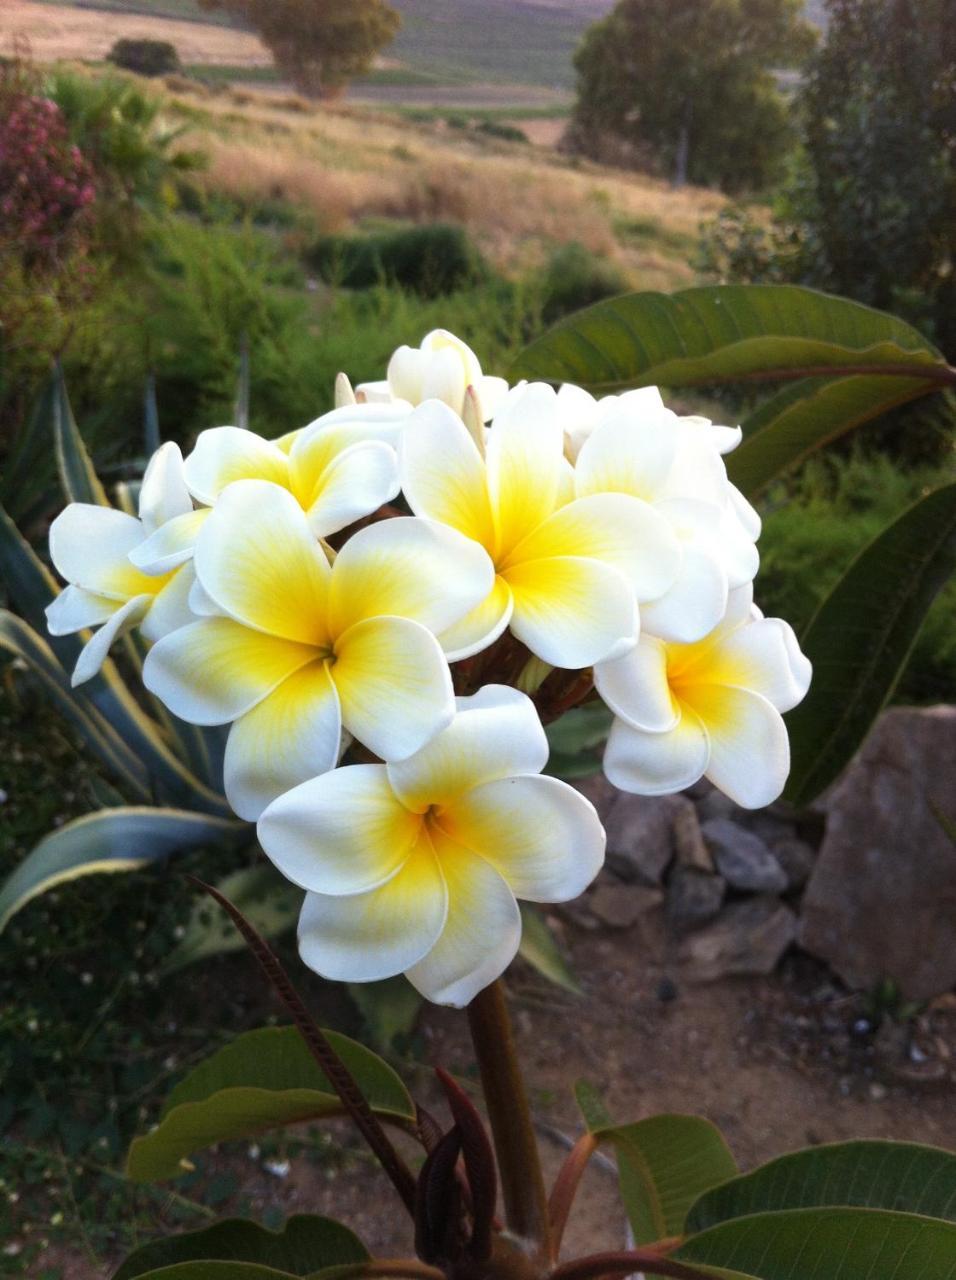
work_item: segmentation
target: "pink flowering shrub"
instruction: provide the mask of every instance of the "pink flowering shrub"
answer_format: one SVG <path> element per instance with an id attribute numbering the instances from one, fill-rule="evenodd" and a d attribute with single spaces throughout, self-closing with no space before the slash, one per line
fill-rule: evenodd
<path id="1" fill-rule="evenodd" d="M 0 74 L 0 235 L 5 249 L 15 247 L 25 263 L 33 268 L 55 265 L 82 240 L 83 212 L 93 203 L 96 194 L 92 168 L 78 147 L 70 143 L 66 122 L 55 102 L 32 91 L 24 75 L 8 66 Z"/>

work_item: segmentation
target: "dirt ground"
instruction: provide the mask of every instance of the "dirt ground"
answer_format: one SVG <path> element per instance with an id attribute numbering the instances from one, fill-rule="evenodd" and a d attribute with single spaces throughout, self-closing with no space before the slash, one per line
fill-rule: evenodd
<path id="1" fill-rule="evenodd" d="M 795 955 L 771 978 L 728 979 L 712 985 L 690 986 L 636 930 L 588 932 L 574 923 L 556 921 L 584 990 L 582 997 L 559 991 L 519 962 L 508 979 L 518 1047 L 525 1066 L 549 1181 L 581 1128 L 571 1091 L 576 1080 L 586 1079 L 600 1090 L 613 1116 L 623 1122 L 666 1111 L 704 1114 L 721 1128 L 743 1169 L 799 1146 L 856 1137 L 890 1138 L 956 1146 L 956 997 L 944 997 L 906 1026 L 885 1018 L 880 1032 L 864 997 L 843 992 L 820 965 Z M 234 1144 L 211 1161 L 210 1176 L 228 1171 L 238 1177 L 246 1211 L 319 1212 L 342 1218 L 382 1257 L 409 1254 L 411 1233 L 389 1186 L 337 1121 L 332 1133 L 351 1145 L 346 1158 L 303 1152 L 277 1164 L 262 1157 L 255 1146 Z M 442 1063 L 472 1089 L 476 1079 L 465 1019 L 456 1011 L 428 1007 L 420 1023 L 425 1063 L 397 1064 L 415 1097 L 441 1118 L 444 1114 L 428 1066 Z M 611 1162 L 604 1156 L 590 1164 L 566 1236 L 565 1255 L 624 1245 L 625 1227 Z M 64 1280 L 101 1280 L 110 1273 L 56 1250 Z M 219 1206 L 224 1215 L 236 1211 L 235 1203 Z"/>

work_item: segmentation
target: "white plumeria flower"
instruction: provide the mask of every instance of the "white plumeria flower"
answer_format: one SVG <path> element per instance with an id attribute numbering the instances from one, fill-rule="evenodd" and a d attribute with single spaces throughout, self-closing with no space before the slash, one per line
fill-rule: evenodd
<path id="1" fill-rule="evenodd" d="M 167 442 L 151 458 L 140 489 L 139 519 L 115 508 L 72 502 L 57 516 L 50 528 L 50 554 L 55 568 L 69 584 L 45 610 L 51 635 L 64 635 L 99 626 L 80 653 L 71 680 L 74 687 L 96 676 L 116 639 L 138 623 L 146 640 L 154 641 L 189 620 L 188 599 L 192 576 L 168 570 L 154 575 L 144 574 L 130 561 L 140 546 L 160 529 L 192 511 L 192 502 L 183 477 L 183 460 L 177 444 Z"/>
<path id="2" fill-rule="evenodd" d="M 750 585 L 732 592 L 726 617 L 710 636 L 693 645 L 668 644 L 646 635 L 629 655 L 595 668 L 595 686 L 615 716 L 603 763 L 607 778 L 621 790 L 648 796 L 678 792 L 704 776 L 743 808 L 759 808 L 772 802 L 783 791 L 790 765 L 788 735 L 781 714 L 799 704 L 810 686 L 811 666 L 789 625 L 780 619 L 764 619 L 753 605 Z"/>
<path id="3" fill-rule="evenodd" d="M 299 950 L 307 965 L 331 980 L 372 981 L 402 973 L 431 1001 L 461 1007 L 503 972 L 517 951 L 522 926 L 516 898 L 542 902 L 568 901 L 580 894 L 597 874 L 604 857 L 605 834 L 592 804 L 565 783 L 539 774 L 549 757 L 546 738 L 531 700 L 514 689 L 492 685 L 460 700 L 454 721 L 417 753 L 399 764 L 346 766 L 300 785 L 271 804 L 258 822 L 261 845 L 283 874 L 308 891 L 299 923 Z"/>
<path id="4" fill-rule="evenodd" d="M 575 461 L 584 443 L 608 413 L 615 412 L 617 407 L 624 405 L 634 413 L 647 414 L 669 414 L 658 387 L 649 386 L 598 399 L 582 388 L 573 384 L 563 384 L 558 390 L 558 408 L 565 435 L 565 446 L 568 459 Z M 716 425 L 708 419 L 696 415 L 682 418 L 682 422 L 695 424 L 705 428 L 712 443 L 720 454 L 729 453 L 738 446 L 742 438 L 741 428 Z"/>
<path id="5" fill-rule="evenodd" d="M 759 517 L 729 481 L 719 449 L 718 429 L 702 419 L 678 417 L 647 393 L 654 388 L 600 402 L 598 419 L 578 450 L 575 468 L 575 492 L 579 497 L 608 493 L 626 493 L 645 500 L 670 526 L 683 547 L 681 567 L 669 591 L 642 610 L 642 629 L 669 641 L 689 643 L 709 634 L 724 615 L 729 591 L 752 581 L 760 563 L 755 542 L 760 530 Z"/>
<path id="6" fill-rule="evenodd" d="M 489 592 L 494 570 L 482 549 L 452 530 L 407 516 L 384 521 L 353 534 L 330 566 L 300 506 L 287 490 L 263 480 L 241 480 L 228 485 L 200 532 L 194 555 L 199 591 L 192 594 L 193 610 L 208 614 L 159 641 L 144 663 L 144 683 L 181 719 L 203 725 L 232 723 L 225 754 L 225 792 L 240 817 L 253 821 L 280 792 L 337 764 L 344 730 L 383 759 L 400 759 L 419 749 L 453 717 L 454 701 L 447 662 L 434 634 L 454 624 Z"/>
<path id="7" fill-rule="evenodd" d="M 415 407 L 430 399 L 440 399 L 461 417 L 465 412 L 465 394 L 469 387 L 474 388 L 485 422 L 493 416 L 508 389 L 506 379 L 484 374 L 477 356 L 463 341 L 444 329 L 437 329 L 426 335 L 417 349 L 404 345 L 394 352 L 389 362 L 386 380 L 361 384 L 355 390 L 372 402 L 396 402 Z"/>
<path id="8" fill-rule="evenodd" d="M 272 442 L 251 431 L 229 425 L 201 431 L 194 448 L 185 461 L 185 478 L 191 495 L 203 506 L 167 523 L 135 553 L 134 562 L 146 572 L 163 571 L 190 558 L 203 522 L 227 486 L 241 479 L 260 479 L 282 486 L 293 495 L 305 513 L 316 538 L 328 537 L 395 498 L 399 490 L 395 446 L 405 414 L 386 406 L 355 406 L 333 411 L 308 426 Z"/>
<path id="9" fill-rule="evenodd" d="M 602 494 L 573 500 L 573 471 L 564 456 L 562 430 L 555 411 L 555 391 L 541 382 L 512 390 L 487 433 L 485 456 L 462 422 L 445 406 L 434 400 L 420 407 L 406 425 L 399 448 L 402 488 L 413 512 L 452 527 L 483 546 L 495 564 L 496 580 L 486 600 L 441 640 L 453 660 L 484 649 L 508 628 L 536 657 L 553 666 L 577 670 L 632 648 L 638 632 L 637 604 L 663 596 L 675 579 L 681 564 L 680 546 L 668 523 L 645 502 L 627 494 Z"/>

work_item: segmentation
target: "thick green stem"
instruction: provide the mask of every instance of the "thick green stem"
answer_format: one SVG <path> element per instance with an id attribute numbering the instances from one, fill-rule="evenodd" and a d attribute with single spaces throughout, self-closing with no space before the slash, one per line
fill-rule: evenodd
<path id="1" fill-rule="evenodd" d="M 469 1023 L 496 1152 L 507 1227 L 516 1236 L 531 1243 L 539 1257 L 550 1258 L 550 1235 L 547 1196 L 525 1088 L 517 1057 L 502 983 L 496 981 L 480 993 L 468 1007 Z"/>

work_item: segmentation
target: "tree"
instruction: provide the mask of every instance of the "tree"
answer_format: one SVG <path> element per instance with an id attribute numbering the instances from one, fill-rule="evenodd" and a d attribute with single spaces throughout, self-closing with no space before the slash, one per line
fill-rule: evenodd
<path id="1" fill-rule="evenodd" d="M 764 187 L 777 176 L 791 130 L 786 105 L 770 69 L 798 65 L 814 47 L 815 31 L 802 19 L 802 0 L 620 0 L 614 10 L 588 30 L 575 56 L 579 89 L 571 135 L 579 149 L 591 150 L 609 137 L 625 147 L 632 160 L 672 175 L 675 185 L 690 180 L 734 191 Z"/>
<path id="2" fill-rule="evenodd" d="M 200 0 L 204 8 L 224 9 L 252 27 L 271 51 L 277 65 L 301 93 L 319 98 L 341 88 L 350 79 L 368 68 L 375 54 L 393 39 L 401 23 L 400 14 L 385 0 Z"/>
<path id="3" fill-rule="evenodd" d="M 829 27 L 827 41 L 812 61 L 801 97 L 805 114 L 807 166 L 801 182 L 791 191 L 787 213 L 802 228 L 805 278 L 875 306 L 904 312 L 929 331 L 952 358 L 956 351 L 956 0 L 828 0 Z"/>

